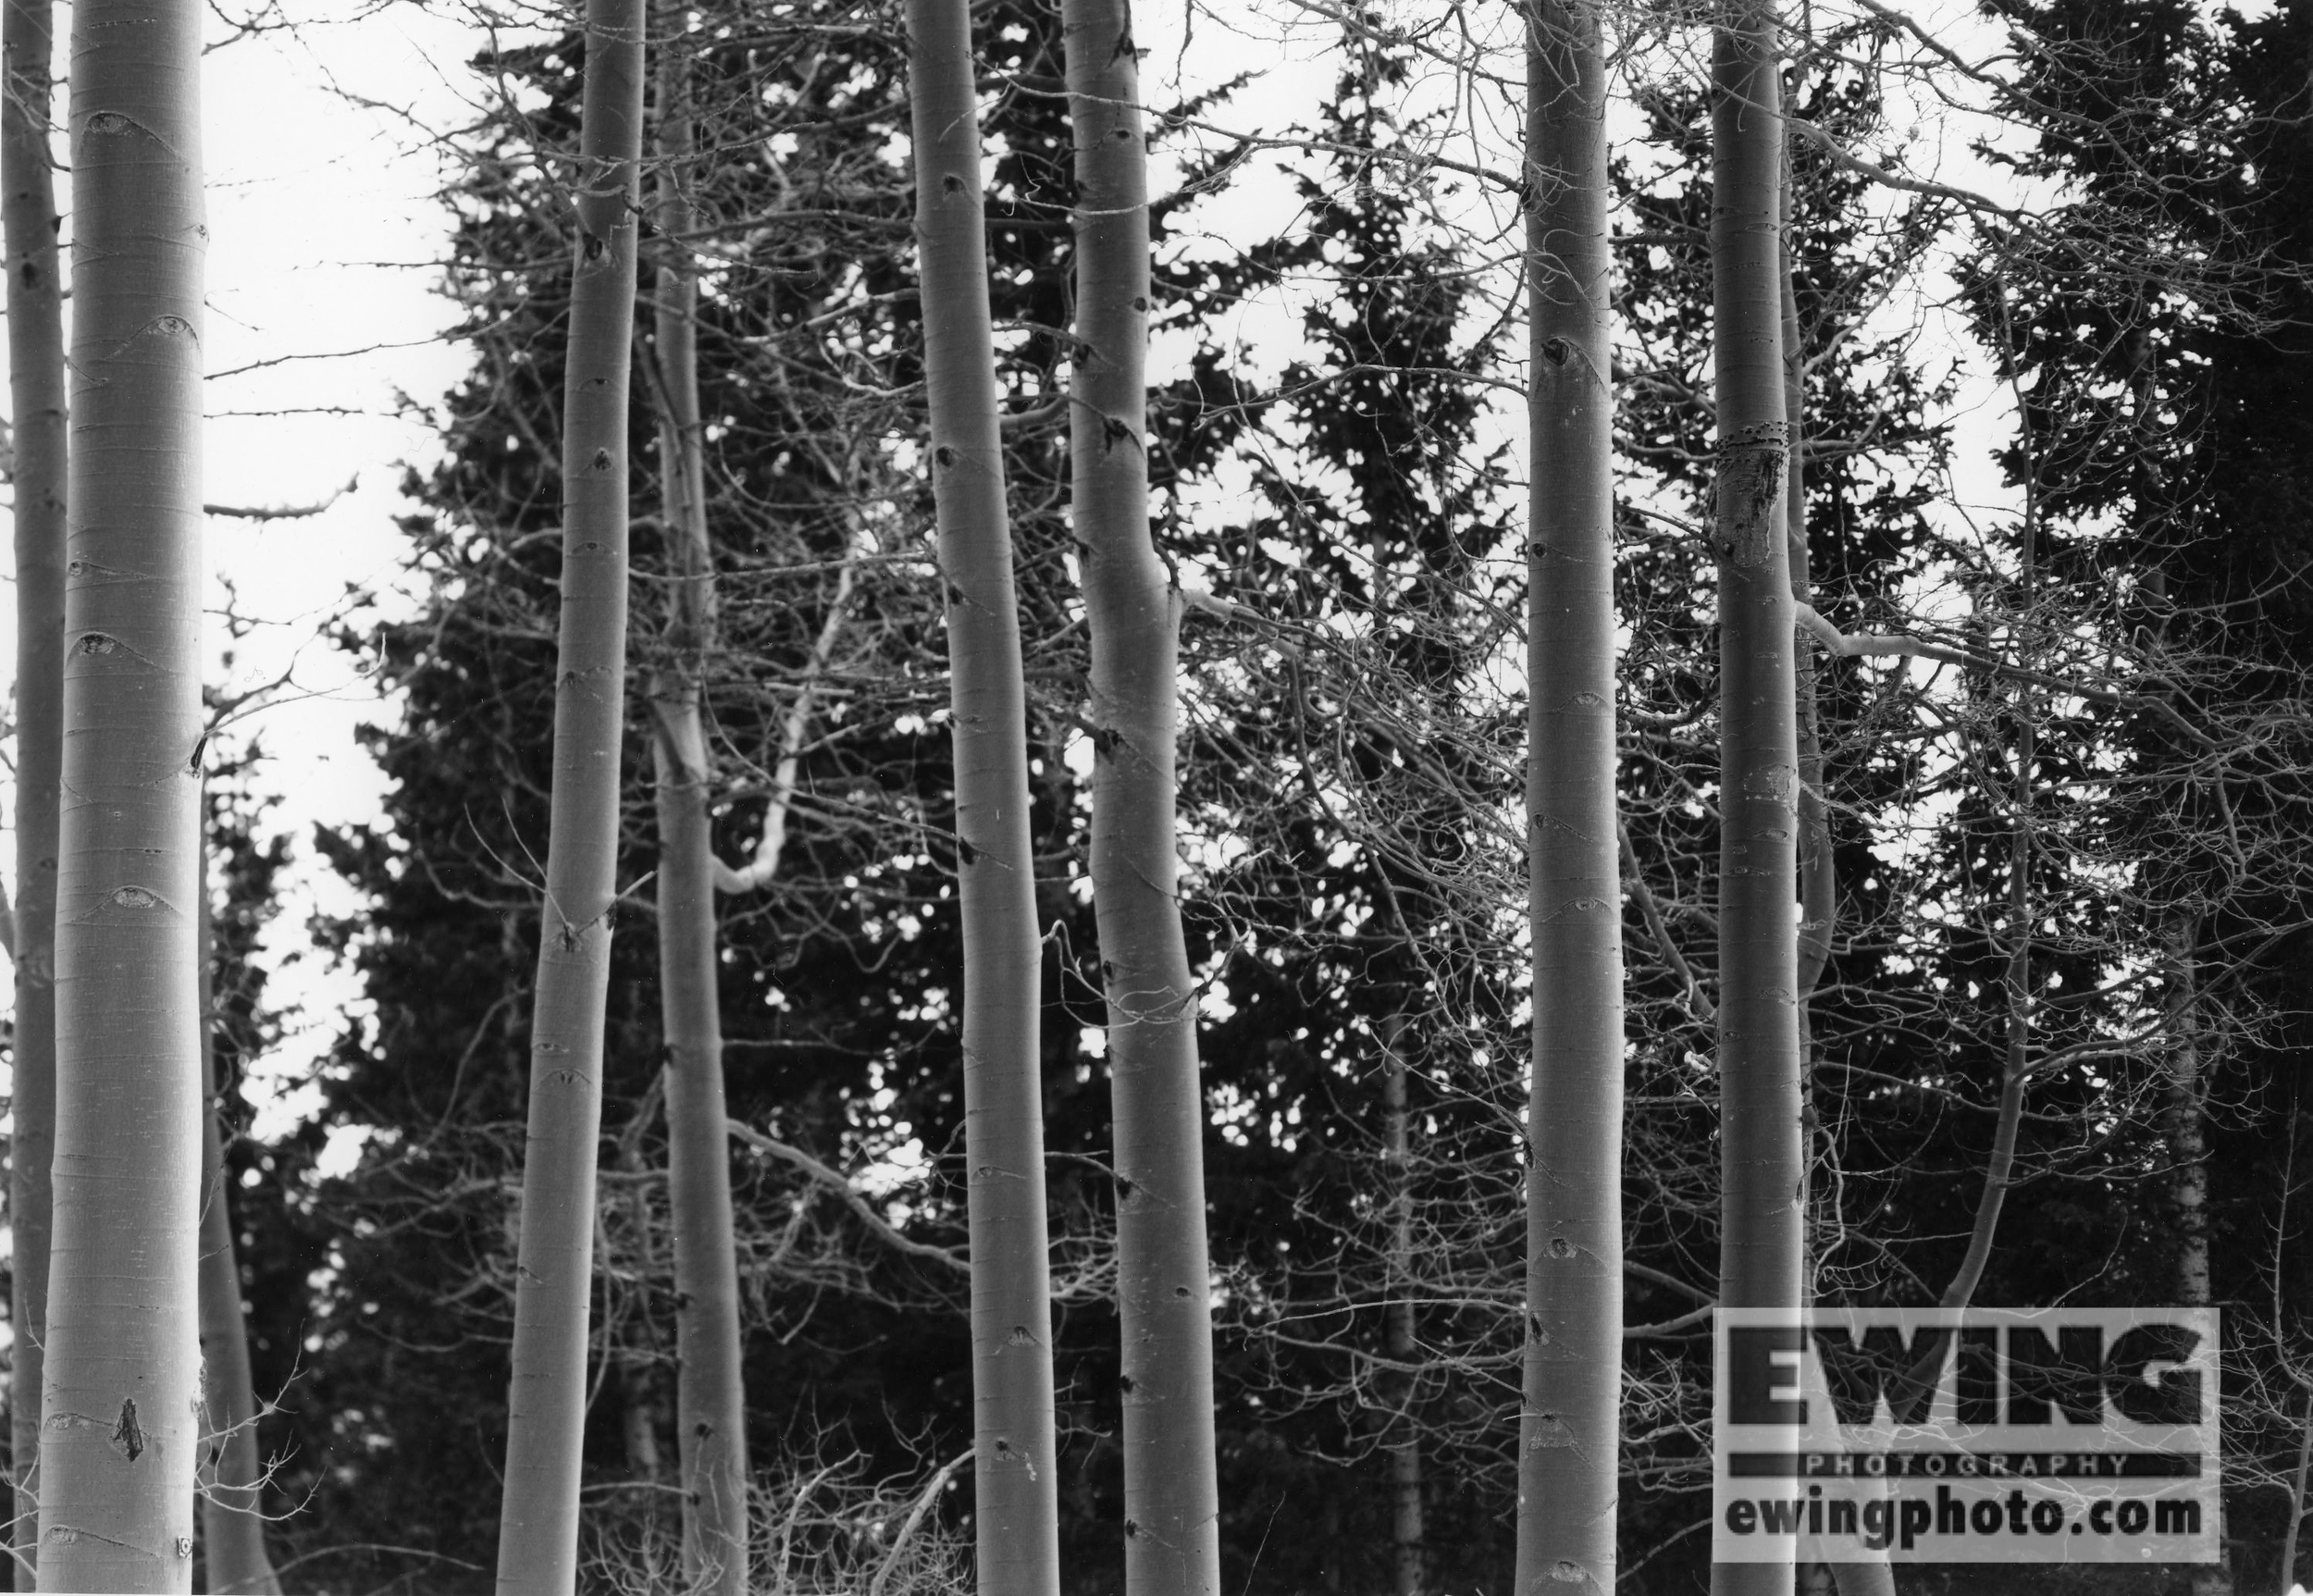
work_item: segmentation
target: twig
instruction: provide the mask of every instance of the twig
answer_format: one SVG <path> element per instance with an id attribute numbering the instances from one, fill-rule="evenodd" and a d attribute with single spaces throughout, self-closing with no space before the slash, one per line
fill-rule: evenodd
<path id="1" fill-rule="evenodd" d="M 727 1121 L 729 1133 L 746 1144 L 790 1164 L 838 1194 L 880 1240 L 898 1252 L 937 1262 L 959 1273 L 970 1274 L 969 1259 L 953 1251 L 911 1239 L 895 1228 L 855 1189 L 844 1175 L 801 1150 L 733 1119 Z"/>

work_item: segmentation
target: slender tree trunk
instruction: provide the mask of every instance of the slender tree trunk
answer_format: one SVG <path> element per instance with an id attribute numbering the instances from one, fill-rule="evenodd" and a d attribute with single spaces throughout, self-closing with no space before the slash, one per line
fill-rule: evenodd
<path id="1" fill-rule="evenodd" d="M 1798 856 L 1800 909 L 1797 948 L 1798 1025 L 1803 1100 L 1812 1087 L 1813 1058 L 1810 1003 L 1827 964 L 1836 923 L 1836 885 L 1825 801 L 1818 696 L 1818 672 L 1812 647 L 1795 637 L 1795 689 L 1800 783 Z M 1779 286 L 1786 414 L 1790 443 L 1785 504 L 1786 542 L 1792 596 L 1798 603 L 1812 603 L 1812 575 L 1803 458 L 1805 434 L 1805 353 L 1797 303 L 1792 139 L 1783 142 L 1782 254 Z M 1895 1596 L 1892 1568 L 1885 1562 L 1810 1565 L 1801 1586 L 1829 1596 L 1835 1586 L 1839 1596 Z M 1802 1143 L 1803 1169 L 1812 1167 Z"/>
<path id="2" fill-rule="evenodd" d="M 1048 1258 L 1038 1049 L 1041 963 L 1029 827 L 1025 699 L 997 410 L 968 0 L 909 0 L 911 108 L 931 451 L 952 687 L 952 736 L 964 978 L 963 1036 L 974 1393 L 977 1577 L 982 1596 L 1056 1596 L 1059 1588 Z"/>
<path id="3" fill-rule="evenodd" d="M 2204 1065 L 2197 1018 L 2199 919 L 2181 905 L 2171 912 L 2164 937 L 2172 976 L 2166 1000 L 2171 1033 L 2169 1128 L 2170 1153 L 2175 1169 L 2174 1188 L 2179 1243 L 2175 1300 L 2183 1306 L 2207 1306 L 2212 1303 L 2211 1243 L 2208 1197 Z M 2190 1582 L 2194 1596 L 2221 1596 L 2236 1588 L 2229 1551 L 2218 1565 L 2195 1567 Z"/>
<path id="4" fill-rule="evenodd" d="M 204 1091 L 201 1129 L 202 1205 L 198 1294 L 204 1403 L 202 1443 L 200 1525 L 208 1590 L 222 1596 L 279 1596 L 281 1589 L 266 1551 L 261 1504 L 263 1471 L 255 1426 L 258 1410 L 248 1349 L 219 1118 L 222 1089 L 215 1049 L 214 952 L 211 912 L 204 870 L 198 906 L 204 1024 L 201 1030 Z"/>
<path id="5" fill-rule="evenodd" d="M 1614 1591 L 1622 1342 L 1621 1155 L 1624 1082 L 1620 888 L 1615 790 L 1612 418 L 1607 157 L 1602 15 L 1595 0 L 1532 0 L 1528 39 L 1528 200 L 1533 504 L 1529 547 L 1528 832 L 1534 974 L 1524 1365 L 1515 1590 Z"/>
<path id="6" fill-rule="evenodd" d="M 532 1028 L 531 1070 L 498 1580 L 500 1592 L 563 1596 L 575 1590 L 604 1031 L 616 863 L 626 616 L 628 498 L 627 420 L 639 192 L 644 10 L 642 0 L 588 0 L 579 178 L 575 202 L 579 238 L 573 278 L 563 434 L 563 542 L 549 851 Z"/>
<path id="7" fill-rule="evenodd" d="M 1797 959 L 1800 1034 L 1803 1061 L 1812 1058 L 1808 1003 L 1827 964 L 1836 921 L 1836 882 L 1824 796 L 1817 666 L 1813 649 L 1794 638 L 1794 673 L 1799 765 L 1798 857 L 1800 909 Z M 1789 439 L 1785 511 L 1787 551 L 1791 592 L 1796 602 L 1812 604 L 1812 577 L 1803 460 L 1805 427 L 1804 346 L 1799 321 L 1793 249 L 1790 140 L 1784 143 L 1784 187 L 1780 204 L 1784 244 L 1779 283 L 1786 413 Z"/>
<path id="8" fill-rule="evenodd" d="M 1728 1306 L 1798 1308 L 1806 1299 L 1802 1251 L 1805 1169 L 1800 1116 L 1797 939 L 1792 931 L 1797 889 L 1798 750 L 1793 603 L 1785 507 L 1788 440 L 1782 361 L 1780 207 L 1782 148 L 1775 0 L 1728 0 L 1713 41 L 1713 257 L 1718 472 L 1715 513 L 1722 637 L 1720 698 L 1722 719 L 1719 1066 L 1722 1107 L 1721 1301 Z M 1794 1570 L 1787 1563 L 1713 1565 L 1713 1592 L 1787 1596 Z"/>
<path id="9" fill-rule="evenodd" d="M 201 1068 L 197 939 L 202 494 L 200 489 L 204 226 L 199 151 L 200 8 L 186 0 L 80 0 L 74 12 L 71 102 L 75 240 L 72 443 L 64 688 L 62 790 L 56 924 L 56 1141 L 41 1458 L 41 1589 L 61 1590 L 185 1590 L 190 1577 L 200 1390 L 197 1319 Z"/>
<path id="10" fill-rule="evenodd" d="M 2175 1168 L 2175 1196 L 2179 1239 L 2177 1300 L 2182 1305 L 2203 1306 L 2213 1302 L 2207 1185 L 2201 1049 L 2196 1023 L 2198 922 L 2195 917 L 2181 908 L 2171 914 L 2165 940 L 2172 977 L 2166 1002 L 2171 1031 L 2170 1132 L 2171 1153 Z"/>
<path id="11" fill-rule="evenodd" d="M 29 1588 L 38 1533 L 37 1481 L 51 1215 L 50 1168 L 55 1134 L 56 925 L 62 723 L 67 414 L 56 202 L 50 166 L 52 15 L 50 0 L 6 0 L 0 14 L 0 70 L 5 72 L 6 96 L 0 105 L 0 229 L 5 231 L 9 370 L 15 437 L 14 509 L 18 619 L 17 879 L 10 1224 L 12 1231 L 12 1452 L 18 1588 Z"/>
<path id="12" fill-rule="evenodd" d="M 699 673 L 714 635 L 713 567 L 707 523 L 696 336 L 698 284 L 685 246 L 669 241 L 658 273 L 655 340 L 660 398 L 659 455 L 672 577 L 667 667 L 654 678 L 654 765 L 660 844 L 657 884 L 662 1027 L 667 1052 L 667 1122 L 677 1305 L 677 1401 L 686 1577 L 694 1590 L 739 1596 L 748 1589 L 748 1470 L 738 1287 L 730 1182 L 706 745 L 702 735 Z M 661 232 L 671 241 L 691 231 L 695 217 L 686 192 L 695 142 L 689 104 L 688 8 L 672 10 L 660 76 L 658 209 Z"/>
<path id="13" fill-rule="evenodd" d="M 2014 1160 L 2028 1074 L 2031 1020 L 2027 1000 L 2033 935 L 2029 868 L 2033 853 L 2030 778 L 2035 739 L 2028 718 L 2019 727 L 2010 829 L 2011 863 L 2009 887 L 2010 954 L 2003 985 L 2007 1008 L 2005 1059 L 1993 1144 L 1969 1243 L 1960 1265 L 1939 1301 L 1942 1307 L 1961 1308 L 1971 1305 L 1988 1263 L 2007 1193 L 2012 1182 Z"/>
<path id="14" fill-rule="evenodd" d="M 1137 67 L 1126 0 L 1064 0 L 1062 13 L 1075 149 L 1077 334 L 1081 341 L 1071 377 L 1071 489 L 1090 636 L 1095 762 L 1090 866 L 1107 1001 L 1117 1192 L 1128 1596 L 1210 1596 L 1221 1589 L 1211 1328 L 1195 996 L 1179 914 L 1174 810 L 1178 605 L 1150 540 L 1145 444 L 1150 239 Z"/>
<path id="15" fill-rule="evenodd" d="M 1384 1024 L 1382 1039 L 1384 1077 L 1384 1167 L 1389 1185 L 1390 1220 L 1388 1299 L 1385 1310 L 1385 1351 L 1394 1365 L 1411 1365 L 1418 1349 L 1412 1293 L 1413 1239 L 1408 1077 L 1403 1048 L 1406 1021 L 1402 992 L 1400 1001 Z M 1389 1447 L 1392 1500 L 1393 1589 L 1396 1596 L 1419 1596 L 1426 1580 L 1423 1453 L 1414 1404 L 1418 1392 L 1417 1376 L 1408 1372 L 1391 1376 L 1391 1423 L 1398 1433 Z"/>

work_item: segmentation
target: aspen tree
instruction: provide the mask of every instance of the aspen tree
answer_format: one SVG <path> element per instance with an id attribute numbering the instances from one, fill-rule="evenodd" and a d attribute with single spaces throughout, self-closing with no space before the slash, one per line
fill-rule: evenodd
<path id="1" fill-rule="evenodd" d="M 1798 1020 L 1797 854 L 1799 762 L 1791 573 L 1784 518 L 1788 438 L 1782 346 L 1782 143 L 1775 0 L 1727 0 L 1713 40 L 1712 250 L 1717 465 L 1715 524 L 1721 630 L 1721 736 L 1720 998 L 1716 1012 L 1721 1108 L 1721 1304 L 1796 1308 L 1805 1300 L 1802 1242 L 1804 1202 Z M 1787 1563 L 1713 1566 L 1713 1588 L 1720 1596 L 1789 1591 L 1794 1572 Z"/>
<path id="2" fill-rule="evenodd" d="M 1107 1004 L 1115 1153 L 1126 1532 L 1128 1596 L 1204 1596 L 1219 1591 L 1219 1528 L 1196 1003 L 1179 913 L 1175 823 L 1179 596 L 1171 590 L 1150 539 L 1145 439 L 1150 237 L 1137 64 L 1126 0 L 1063 0 L 1062 16 L 1074 146 L 1076 320 L 1070 410 L 1073 526 L 1084 575 L 1095 761 L 1090 863 Z"/>
<path id="3" fill-rule="evenodd" d="M 1621 1147 L 1623 1087 L 1622 937 L 1615 784 L 1613 490 L 1608 179 L 1602 19 L 1595 0 L 1533 0 L 1528 21 L 1528 229 L 1533 500 L 1529 539 L 1528 836 L 1533 958 L 1533 1044 L 1528 1122 L 1527 1330 L 1519 1462 L 1515 1590 L 1614 1589 L 1622 1323 Z"/>
<path id="4" fill-rule="evenodd" d="M 42 1590 L 181 1592 L 190 1581 L 200 1396 L 196 1293 L 202 1078 L 198 950 L 202 497 L 200 488 L 204 227 L 198 101 L 201 8 L 188 0 L 82 0 L 74 7 L 70 124 L 75 226 L 71 439 L 56 930 L 56 1143 L 39 1491 Z"/>
<path id="5" fill-rule="evenodd" d="M 909 0 L 910 96 L 930 445 L 950 668 L 959 894 L 965 959 L 962 1026 L 975 1417 L 975 1513 L 978 1587 L 984 1596 L 1056 1596 L 1059 1589 L 1049 1285 L 1038 1045 L 1041 964 L 1028 816 L 1025 701 L 998 415 L 968 0 Z"/>
<path id="6" fill-rule="evenodd" d="M 0 7 L 0 68 L 6 91 L 0 104 L 0 223 L 6 254 L 6 315 L 15 455 L 13 476 L 18 621 L 17 689 L 17 901 L 14 911 L 15 1010 L 9 1219 L 13 1237 L 11 1413 L 16 1501 L 13 1537 L 23 1585 L 36 1555 L 36 1501 L 51 1213 L 50 1168 L 55 1120 L 55 958 L 58 782 L 61 762 L 67 420 L 56 212 L 50 154 L 52 14 L 50 0 L 6 0 Z"/>
<path id="7" fill-rule="evenodd" d="M 1802 1070 L 1811 1070 L 1814 1054 L 1809 1005 L 1827 965 L 1836 919 L 1837 891 L 1825 799 L 1817 669 L 1812 649 L 1795 639 L 1794 681 L 1799 778 L 1797 842 L 1800 909 L 1796 950 L 1797 1031 Z M 1783 182 L 1779 204 L 1782 241 L 1778 287 L 1786 414 L 1789 438 L 1785 501 L 1785 530 L 1790 589 L 1795 604 L 1812 606 L 1812 593 L 1805 479 L 1805 356 L 1797 301 L 1793 138 L 1783 142 Z M 1826 1577 L 1841 1596 L 1895 1596 L 1891 1566 L 1882 1561 L 1813 1565 L 1807 1577 L 1819 1586 Z"/>
<path id="8" fill-rule="evenodd" d="M 567 1596 L 575 1588 L 605 1011 L 614 895 L 626 616 L 628 502 L 628 392 L 637 270 L 644 29 L 643 0 L 587 0 L 585 72 L 575 204 L 578 238 L 573 274 L 563 414 L 563 554 L 549 849 L 532 1023 L 531 1067 L 498 1577 L 499 1590 Z"/>
<path id="9" fill-rule="evenodd" d="M 202 1206 L 198 1290 L 204 1385 L 200 1523 L 207 1588 L 235 1596 L 280 1596 L 281 1588 L 266 1551 L 261 1504 L 262 1468 L 255 1429 L 257 1412 L 218 1117 L 221 1083 L 215 1044 L 214 945 L 212 913 L 204 871 L 198 909 L 204 1022 L 202 1032 L 204 1095 L 201 1131 Z"/>
<path id="10" fill-rule="evenodd" d="M 686 8 L 670 11 L 659 72 L 657 216 L 664 250 L 658 268 L 654 328 L 662 512 L 671 575 L 666 664 L 650 683 L 659 850 L 656 889 L 676 1304 L 676 1397 L 685 1577 L 690 1590 L 740 1596 L 748 1586 L 748 1472 L 738 1290 L 729 1168 L 709 800 L 710 770 L 701 723 L 699 670 L 714 634 L 713 567 L 707 521 L 696 334 L 699 283 L 684 238 L 697 225 L 687 192 L 695 150 Z"/>

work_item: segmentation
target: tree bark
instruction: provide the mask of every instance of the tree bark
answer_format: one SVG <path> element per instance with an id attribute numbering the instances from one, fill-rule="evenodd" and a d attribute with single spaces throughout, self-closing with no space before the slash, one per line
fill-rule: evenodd
<path id="1" fill-rule="evenodd" d="M 628 497 L 627 420 L 639 192 L 644 14 L 643 0 L 588 0 L 579 182 L 562 444 L 563 535 L 549 852 L 532 1029 L 531 1067 L 498 1580 L 500 1592 L 565 1596 L 575 1589 L 605 1014 L 614 894 L 626 619 Z"/>
<path id="2" fill-rule="evenodd" d="M 204 1023 L 202 1029 L 204 1095 L 201 1131 L 202 1207 L 198 1292 L 204 1385 L 200 1520 L 207 1588 L 220 1596 L 280 1596 L 280 1586 L 266 1551 L 261 1504 L 263 1470 L 255 1426 L 258 1410 L 249 1355 L 219 1119 L 222 1088 L 216 1055 L 212 920 L 204 870 L 198 909 Z"/>
<path id="3" fill-rule="evenodd" d="M 660 402 L 658 447 L 670 568 L 669 664 L 653 678 L 653 754 L 660 846 L 657 888 L 662 1027 L 666 1049 L 666 1106 L 677 1311 L 676 1396 L 685 1572 L 689 1590 L 739 1596 L 748 1589 L 748 1453 L 718 980 L 719 967 L 709 806 L 710 768 L 701 724 L 700 671 L 714 637 L 713 564 L 707 521 L 697 351 L 696 268 L 678 240 L 696 225 L 686 191 L 696 147 L 690 104 L 687 7 L 671 10 L 660 72 L 658 224 L 666 245 L 657 275 L 654 340 Z"/>
<path id="4" fill-rule="evenodd" d="M 1534 974 L 1524 1363 L 1515 1564 L 1518 1592 L 1614 1590 L 1622 1337 L 1623 975 L 1615 778 L 1612 416 L 1607 155 L 1602 16 L 1594 0 L 1533 0 L 1528 33 L 1528 247 L 1530 287 L 1532 513 L 1529 545 L 1528 842 Z"/>
<path id="5" fill-rule="evenodd" d="M 2180 1305 L 2206 1306 L 2214 1302 L 2207 1174 L 2206 1086 L 2197 1013 L 2200 919 L 2182 904 L 2171 911 L 2163 938 L 2172 976 L 2165 1001 L 2171 1030 L 2169 1132 L 2179 1237 L 2176 1292 Z M 2234 1572 L 2228 1549 L 2220 1564 L 2194 1568 L 2189 1584 L 2194 1596 L 2223 1596 L 2235 1589 Z M 2225 1509 L 2219 1500 L 2220 1529 Z"/>
<path id="6" fill-rule="evenodd" d="M 1802 1058 L 1812 1056 L 1807 1005 L 1827 965 L 1836 922 L 1836 882 L 1824 796 L 1817 670 L 1813 650 L 1794 638 L 1794 674 L 1797 712 L 1800 917 L 1796 985 Z M 1784 143 L 1784 191 L 1779 203 L 1783 239 L 1779 290 L 1787 439 L 1785 521 L 1790 590 L 1796 603 L 1812 606 L 1812 578 L 1802 444 L 1805 434 L 1804 347 L 1799 321 L 1792 242 L 1791 144 Z"/>
<path id="7" fill-rule="evenodd" d="M 1125 0 L 1064 0 L 1062 14 L 1075 151 L 1077 352 L 1071 374 L 1071 491 L 1090 636 L 1094 767 L 1090 866 L 1107 1001 L 1116 1174 L 1126 1535 L 1128 1596 L 1210 1596 L 1220 1589 L 1211 1322 L 1195 996 L 1180 919 L 1176 883 L 1177 601 L 1150 540 L 1145 440 L 1150 238 L 1137 65 Z"/>
<path id="8" fill-rule="evenodd" d="M 74 366 L 80 376 L 70 552 L 63 724 L 80 729 L 64 752 L 58 913 L 56 1182 L 42 1464 L 43 1589 L 181 1590 L 188 1576 L 199 1359 L 194 1333 L 200 1073 L 194 914 L 199 706 L 201 266 L 204 244 L 198 160 L 198 19 L 192 7 L 93 4 L 77 10 L 73 93 L 79 293 Z"/>
<path id="9" fill-rule="evenodd" d="M 183 1590 L 190 1577 L 200 1392 L 197 1306 L 201 1070 L 197 935 L 202 493 L 200 489 L 204 226 L 199 154 L 200 8 L 183 0 L 82 0 L 74 10 L 71 102 L 75 241 L 74 392 L 64 675 L 57 937 L 55 1199 L 41 1450 L 41 1588 L 57 1590 Z"/>
<path id="10" fill-rule="evenodd" d="M 1782 148 L 1775 0 L 1728 0 L 1713 36 L 1713 260 L 1717 439 L 1716 528 L 1721 624 L 1721 808 L 1719 1069 L 1722 1108 L 1721 1301 L 1728 1306 L 1799 1308 L 1806 1299 L 1802 1254 L 1805 1169 L 1801 1133 L 1796 919 L 1799 783 L 1793 601 L 1785 505 L 1788 439 L 1782 360 L 1780 210 Z M 1787 1596 L 1794 1569 L 1787 1563 L 1713 1565 L 1716 1596 Z"/>
<path id="11" fill-rule="evenodd" d="M 1059 1589 L 1048 1259 L 1038 1049 L 1041 963 L 1029 829 L 1025 701 L 996 400 L 969 6 L 965 0 L 909 0 L 911 106 L 931 455 L 950 665 L 959 891 L 965 959 L 962 1028 L 974 1384 L 977 1579 L 983 1596 L 1056 1596 Z"/>
<path id="12" fill-rule="evenodd" d="M 1826 967 L 1836 926 L 1836 881 L 1824 796 L 1817 672 L 1812 650 L 1794 635 L 1794 673 L 1797 716 L 1800 915 L 1797 947 L 1797 1023 L 1804 1099 L 1813 1062 L 1810 1002 Z M 1783 145 L 1782 246 L 1779 289 L 1786 415 L 1788 430 L 1785 525 L 1790 590 L 1797 605 L 1812 605 L 1812 578 L 1803 456 L 1805 431 L 1805 352 L 1797 308 L 1792 142 L 1787 136 Z M 1896 1596 L 1891 1566 L 1884 1562 L 1809 1565 L 1801 1586 L 1839 1596 Z M 1802 1172 L 1812 1165 L 1802 1140 Z"/>
<path id="13" fill-rule="evenodd" d="M 56 212 L 50 149 L 52 17 L 51 0 L 7 0 L 0 13 L 0 71 L 6 74 L 6 97 L 0 103 L 0 231 L 5 231 L 9 371 L 15 438 L 14 517 L 18 618 L 17 702 L 17 898 L 13 959 L 16 987 L 9 1215 L 13 1237 L 11 1405 L 16 1585 L 28 1589 L 37 1544 L 36 1500 L 51 1214 L 50 1166 L 55 1136 L 56 934 L 62 719 L 67 463 L 67 414 Z"/>

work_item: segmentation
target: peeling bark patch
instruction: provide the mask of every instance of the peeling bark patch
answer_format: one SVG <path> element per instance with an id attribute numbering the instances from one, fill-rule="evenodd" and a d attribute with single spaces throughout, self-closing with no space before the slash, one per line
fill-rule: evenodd
<path id="1" fill-rule="evenodd" d="M 1770 764 L 1753 770 L 1743 777 L 1743 786 L 1746 796 L 1782 804 L 1791 803 L 1798 788 L 1798 773 L 1794 767 L 1782 764 Z"/>
<path id="2" fill-rule="evenodd" d="M 1787 425 L 1769 422 L 1721 441 L 1717 451 L 1719 476 L 1716 501 L 1719 552 L 1738 569 L 1754 569 L 1766 565 L 1773 551 L 1774 513 L 1783 501 L 1787 456 Z"/>
<path id="3" fill-rule="evenodd" d="M 1528 1450 L 1536 1452 L 1573 1446 L 1573 1437 L 1560 1415 L 1552 1412 L 1546 1412 L 1535 1416 L 1535 1429 Z"/>
<path id="4" fill-rule="evenodd" d="M 113 1433 L 112 1441 L 129 1461 L 134 1462 L 146 1448 L 146 1436 L 139 1425 L 133 1399 L 124 1399 L 118 1426 Z"/>

